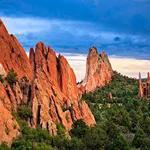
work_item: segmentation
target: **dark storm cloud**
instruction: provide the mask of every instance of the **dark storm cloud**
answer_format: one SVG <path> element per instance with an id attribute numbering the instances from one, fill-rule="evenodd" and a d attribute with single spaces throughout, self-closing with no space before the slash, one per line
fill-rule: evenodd
<path id="1" fill-rule="evenodd" d="M 80 49 L 79 52 L 84 50 L 93 44 L 101 48 L 108 49 L 109 52 L 115 54 L 126 54 L 132 55 L 136 54 L 141 55 L 141 53 L 149 52 L 150 46 L 150 4 L 150 0 L 57 0 L 53 1 L 47 0 L 39 1 L 41 0 L 26 0 L 22 1 L 14 0 L 0 0 L 1 11 L 0 12 L 1 16 L 13 18 L 15 22 L 13 26 L 13 20 L 11 20 L 11 32 L 15 32 L 21 41 L 25 46 L 32 46 L 34 42 L 39 40 L 43 40 L 44 42 L 52 44 L 55 48 L 64 49 Z M 55 20 L 55 24 L 54 22 L 53 25 L 51 20 Z M 21 20 L 16 20 L 16 18 L 21 18 Z M 65 23 L 67 21 L 70 23 Z M 33 42 L 30 41 L 33 39 Z"/>

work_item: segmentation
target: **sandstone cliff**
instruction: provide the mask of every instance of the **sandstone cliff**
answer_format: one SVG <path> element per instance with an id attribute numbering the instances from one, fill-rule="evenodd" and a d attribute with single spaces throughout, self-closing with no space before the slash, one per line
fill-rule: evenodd
<path id="1" fill-rule="evenodd" d="M 86 72 L 85 79 L 78 85 L 81 93 L 87 92 L 91 92 L 95 90 L 96 90 L 96 88 L 105 86 L 106 84 L 110 82 L 113 74 L 113 71 L 111 65 L 107 56 L 105 52 L 103 52 L 100 54 L 98 54 L 98 52 L 96 48 L 94 47 L 90 49 L 89 52 L 87 59 L 86 68 Z"/>
<path id="2" fill-rule="evenodd" d="M 55 135 L 57 131 L 56 126 L 58 123 L 63 124 L 67 131 L 70 130 L 72 125 L 75 120 L 82 119 L 84 120 L 86 124 L 90 126 L 95 124 L 95 120 L 87 104 L 82 100 L 81 101 L 81 96 L 77 87 L 75 74 L 65 58 L 61 55 L 57 56 L 53 50 L 40 42 L 36 45 L 35 49 L 31 48 L 30 53 L 29 60 L 25 52 L 25 51 L 14 36 L 9 34 L 4 25 L 0 20 L 0 52 L 1 50 L 0 59 L 0 75 L 4 75 L 5 78 L 11 69 L 12 69 L 17 73 L 18 77 L 17 81 L 11 85 L 8 81 L 3 82 L 5 83 L 0 82 L 0 143 L 3 142 L 11 143 L 13 139 L 19 135 L 19 126 L 16 121 L 12 114 L 13 111 L 17 111 L 17 109 L 21 104 L 27 105 L 32 108 L 32 116 L 29 123 L 33 128 L 39 126 L 42 128 L 46 128 L 51 134 Z"/>
<path id="3" fill-rule="evenodd" d="M 6 76 L 8 72 L 12 69 L 17 73 L 18 77 L 18 82 L 17 82 L 11 86 L 10 85 L 6 80 L 4 83 L 0 83 L 0 143 L 4 141 L 4 142 L 11 143 L 14 138 L 18 135 L 19 135 L 19 127 L 15 119 L 10 112 L 18 110 L 17 109 L 18 105 L 20 105 L 27 102 L 25 102 L 28 98 L 28 94 L 25 94 L 28 87 L 28 86 L 24 85 L 22 77 L 27 77 L 30 81 L 32 78 L 32 72 L 30 63 L 24 50 L 20 44 L 14 36 L 9 34 L 2 21 L 0 19 L 0 75 Z"/>
<path id="4" fill-rule="evenodd" d="M 17 40 L 13 34 L 9 35 L 9 34 L 2 21 L 0 19 L 0 62 L 4 68 L 6 72 L 13 68 L 15 72 L 17 72 L 18 77 L 21 78 L 25 76 L 27 76 L 30 80 L 32 77 L 31 67 L 26 54 L 23 48 Z"/>
<path id="5" fill-rule="evenodd" d="M 11 143 L 20 133 L 19 126 L 12 114 L 12 112 L 17 111 L 18 107 L 22 105 L 26 105 L 32 109 L 32 116 L 29 120 L 29 125 L 34 128 L 39 127 L 47 129 L 54 136 L 57 132 L 57 124 L 62 124 L 66 128 L 66 132 L 70 130 L 74 121 L 82 118 L 87 125 L 91 126 L 95 124 L 95 119 L 88 106 L 81 98 L 83 93 L 93 91 L 98 87 L 102 87 L 112 80 L 111 79 L 113 72 L 107 56 L 104 52 L 99 55 L 96 48 L 91 48 L 87 60 L 87 69 L 85 78 L 78 88 L 76 82 L 76 78 L 73 70 L 70 66 L 67 61 L 63 56 L 59 55 L 57 56 L 55 52 L 50 47 L 46 47 L 42 42 L 37 43 L 35 47 L 30 49 L 29 60 L 23 48 L 14 36 L 9 34 L 4 25 L 0 20 L 0 52 L 1 50 L 0 59 L 0 74 L 5 78 L 10 70 L 13 69 L 17 73 L 18 77 L 17 81 L 11 85 L 6 79 L 5 82 L 0 81 L 0 143 L 3 142 Z"/>
<path id="6" fill-rule="evenodd" d="M 63 124 L 66 130 L 70 130 L 73 122 L 78 119 L 82 119 L 89 125 L 95 124 L 94 118 L 89 108 L 85 102 L 80 99 L 78 89 L 76 84 L 76 80 L 75 75 L 72 69 L 65 58 L 59 54 L 58 58 L 55 53 L 51 48 L 47 47 L 41 42 L 36 45 L 35 50 L 31 49 L 30 52 L 30 60 L 34 73 L 34 78 L 32 86 L 32 104 L 33 116 L 31 124 L 36 128 L 39 124 L 43 128 L 45 128 L 51 132 L 52 134 L 56 134 L 56 124 L 58 123 Z"/>

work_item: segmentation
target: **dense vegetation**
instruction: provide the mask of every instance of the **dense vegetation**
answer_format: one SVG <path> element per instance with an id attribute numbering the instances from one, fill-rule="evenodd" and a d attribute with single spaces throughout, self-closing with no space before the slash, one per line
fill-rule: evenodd
<path id="1" fill-rule="evenodd" d="M 138 98 L 138 84 L 137 80 L 126 77 L 119 74 L 115 72 L 114 74 L 113 81 L 107 86 L 101 89 L 98 89 L 96 92 L 87 94 L 82 97 L 88 102 L 95 117 L 97 122 L 97 124 L 96 128 L 100 130 L 101 129 L 106 135 L 106 137 L 103 149 L 129 149 L 141 149 L 146 150 L 150 149 L 150 102 L 148 98 L 144 98 L 142 99 Z"/>
<path id="2" fill-rule="evenodd" d="M 145 150 L 150 150 L 150 103 L 149 99 L 140 99 L 137 97 L 138 87 L 137 80 L 126 77 L 119 74 L 115 72 L 112 82 L 107 86 L 92 93 L 84 94 L 83 98 L 89 105 L 96 119 L 97 123 L 96 127 L 88 128 L 82 120 L 77 121 L 73 124 L 73 128 L 70 132 L 70 137 L 66 136 L 64 128 L 60 125 L 58 125 L 58 135 L 54 137 L 50 136 L 47 131 L 40 129 L 32 129 L 27 126 L 26 121 L 28 117 L 31 117 L 31 110 L 25 106 L 21 107 L 16 115 L 18 122 L 20 123 L 22 135 L 18 139 L 13 142 L 11 149 L 16 150 L 28 150 L 32 149 L 37 150 L 104 150 L 102 149 L 111 150 L 134 150 L 138 149 Z M 4 144 L 1 145 L 0 150 L 6 149 L 10 149 Z"/>

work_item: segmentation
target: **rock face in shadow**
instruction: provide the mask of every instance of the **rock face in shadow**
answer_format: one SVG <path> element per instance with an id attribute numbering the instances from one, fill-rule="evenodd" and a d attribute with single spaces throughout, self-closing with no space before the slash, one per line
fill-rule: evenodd
<path id="1" fill-rule="evenodd" d="M 92 92 L 96 90 L 96 88 L 102 87 L 109 83 L 110 82 L 112 78 L 113 72 L 111 65 L 107 56 L 105 52 L 103 52 L 99 54 L 98 53 L 97 49 L 94 47 L 90 49 L 89 52 L 87 59 L 86 68 L 86 73 L 85 78 L 82 83 L 78 85 L 81 93 L 88 92 Z"/>

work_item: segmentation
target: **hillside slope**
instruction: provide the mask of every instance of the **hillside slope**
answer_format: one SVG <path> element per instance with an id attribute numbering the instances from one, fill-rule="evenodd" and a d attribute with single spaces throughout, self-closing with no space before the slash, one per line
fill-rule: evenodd
<path id="1" fill-rule="evenodd" d="M 22 136 L 20 138 L 13 142 L 11 149 L 30 149 L 34 148 L 35 149 L 60 150 L 115 150 L 149 150 L 150 148 L 150 103 L 149 99 L 139 99 L 137 95 L 138 95 L 138 81 L 121 75 L 115 72 L 112 81 L 106 86 L 102 88 L 96 90 L 95 92 L 86 94 L 83 97 L 89 105 L 96 119 L 97 123 L 95 127 L 90 128 L 81 120 L 76 121 L 73 125 L 73 129 L 69 133 L 71 137 L 65 137 L 65 131 L 63 127 L 59 125 L 58 128 L 58 135 L 54 137 L 49 135 L 48 132 L 40 129 L 33 129 L 29 128 L 26 124 L 21 118 L 21 113 L 17 114 L 17 116 L 21 125 Z M 6 147 L 4 144 L 0 147 Z"/>

